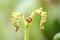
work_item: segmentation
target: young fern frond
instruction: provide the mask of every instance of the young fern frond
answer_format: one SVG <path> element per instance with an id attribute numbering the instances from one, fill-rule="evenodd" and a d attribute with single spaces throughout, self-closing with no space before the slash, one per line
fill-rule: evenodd
<path id="1" fill-rule="evenodd" d="M 22 13 L 15 12 L 17 13 L 13 12 L 12 16 L 11 14 L 12 18 L 11 21 L 14 26 L 16 27 L 16 31 L 18 31 L 19 25 L 18 20 L 19 18 L 19 16 L 25 29 L 25 35 L 24 40 L 28 40 L 29 28 L 30 25 L 33 20 L 32 17 L 33 19 L 34 15 L 40 15 L 41 17 L 40 25 L 40 29 L 44 29 L 44 23 L 45 23 L 47 19 L 47 14 L 46 16 L 47 12 L 42 11 L 42 8 L 39 9 L 33 12 L 32 13 L 30 16 L 25 19 L 23 15 L 22 14 Z"/>
<path id="2" fill-rule="evenodd" d="M 37 10 L 33 12 L 32 11 L 31 17 L 34 17 L 35 14 L 38 15 L 42 16 L 41 17 L 40 25 L 40 29 L 44 29 L 44 23 L 45 23 L 47 19 L 47 14 L 46 16 L 47 12 L 42 11 L 42 8 L 41 8 Z"/>
<path id="3" fill-rule="evenodd" d="M 19 25 L 18 20 L 20 16 L 20 18 L 21 20 L 23 25 L 25 26 L 26 24 L 26 22 L 23 15 L 21 14 L 23 13 L 20 13 L 16 12 L 18 13 L 13 12 L 12 16 L 11 14 L 12 19 L 11 20 L 12 24 L 16 27 L 16 31 L 18 31 Z"/>

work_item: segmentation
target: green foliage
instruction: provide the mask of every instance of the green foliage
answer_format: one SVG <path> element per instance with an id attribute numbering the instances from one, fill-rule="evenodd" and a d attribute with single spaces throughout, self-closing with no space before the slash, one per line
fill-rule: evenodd
<path id="1" fill-rule="evenodd" d="M 60 33 L 58 33 L 54 36 L 53 40 L 60 40 Z"/>

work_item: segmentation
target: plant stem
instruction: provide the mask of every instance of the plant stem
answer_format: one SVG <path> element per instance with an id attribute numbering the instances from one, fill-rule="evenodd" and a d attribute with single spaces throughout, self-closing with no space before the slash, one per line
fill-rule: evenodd
<path id="1" fill-rule="evenodd" d="M 28 40 L 29 38 L 29 27 L 27 25 L 25 28 L 25 36 L 24 40 Z"/>

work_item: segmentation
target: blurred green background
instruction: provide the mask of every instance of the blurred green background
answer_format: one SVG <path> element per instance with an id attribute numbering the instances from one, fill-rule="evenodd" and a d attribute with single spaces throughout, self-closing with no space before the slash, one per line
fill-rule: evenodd
<path id="1" fill-rule="evenodd" d="M 40 17 L 40 16 L 35 15 L 34 19 L 30 27 L 29 36 L 29 40 L 53 40 L 53 39 L 55 35 L 56 34 L 60 32 L 60 0 L 0 0 L 0 40 L 24 40 L 24 27 L 23 27 L 21 23 L 20 26 L 20 27 L 18 32 L 15 32 L 15 27 L 11 24 L 10 20 L 11 22 L 11 16 L 12 12 L 23 12 L 23 14 L 25 17 L 25 19 L 28 15 L 29 17 L 33 11 L 40 8 L 41 6 L 45 12 L 46 10 L 48 14 L 47 13 L 48 17 L 48 19 L 46 23 L 45 24 L 45 29 L 43 30 L 40 29 L 39 24 L 41 18 Z M 20 20 L 19 21 L 20 23 Z M 59 35 L 59 37 L 60 37 L 60 36 Z"/>

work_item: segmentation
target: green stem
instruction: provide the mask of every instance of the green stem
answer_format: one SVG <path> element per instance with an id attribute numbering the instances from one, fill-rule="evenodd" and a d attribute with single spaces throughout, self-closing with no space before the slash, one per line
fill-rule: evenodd
<path id="1" fill-rule="evenodd" d="M 28 40 L 29 38 L 29 28 L 28 25 L 25 29 L 25 36 L 24 40 Z"/>
<path id="2" fill-rule="evenodd" d="M 29 23 L 28 23 L 25 28 L 25 35 L 24 40 L 29 40 Z"/>

